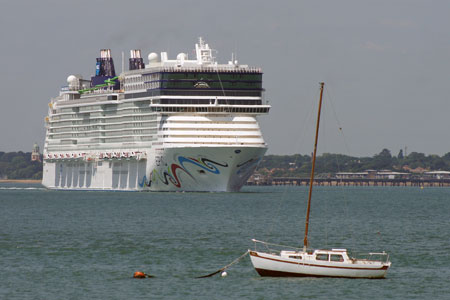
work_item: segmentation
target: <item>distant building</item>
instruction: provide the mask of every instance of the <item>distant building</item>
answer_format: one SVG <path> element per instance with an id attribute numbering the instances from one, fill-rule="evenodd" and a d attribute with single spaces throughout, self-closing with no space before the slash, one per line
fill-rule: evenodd
<path id="1" fill-rule="evenodd" d="M 406 165 L 407 166 L 403 166 L 403 169 L 409 172 L 417 174 L 421 174 L 425 172 L 430 171 L 429 169 L 421 168 L 423 167 L 418 167 L 414 169 L 413 169 Z"/>
<path id="2" fill-rule="evenodd" d="M 41 162 L 40 153 L 40 149 L 36 142 L 33 146 L 33 148 L 31 156 L 31 161 L 36 161 Z"/>
<path id="3" fill-rule="evenodd" d="M 368 178 L 368 172 L 338 172 L 340 173 L 336 173 L 336 178 L 341 179 L 357 179 Z"/>
<path id="4" fill-rule="evenodd" d="M 431 172 L 426 172 L 424 173 L 425 177 L 429 177 L 435 179 L 450 179 L 450 172 L 448 171 L 429 171 Z"/>
<path id="5" fill-rule="evenodd" d="M 267 183 L 268 179 L 268 177 L 261 174 L 257 172 L 256 172 L 247 180 L 247 184 L 252 185 L 263 185 Z"/>
<path id="6" fill-rule="evenodd" d="M 341 179 L 407 179 L 410 177 L 410 173 L 392 172 L 394 171 L 384 170 L 380 171 L 372 170 L 367 170 L 364 172 L 342 172 L 336 173 L 336 178 Z"/>
<path id="7" fill-rule="evenodd" d="M 409 179 L 410 175 L 410 173 L 396 172 L 384 170 L 377 172 L 376 177 L 374 178 L 381 179 Z"/>

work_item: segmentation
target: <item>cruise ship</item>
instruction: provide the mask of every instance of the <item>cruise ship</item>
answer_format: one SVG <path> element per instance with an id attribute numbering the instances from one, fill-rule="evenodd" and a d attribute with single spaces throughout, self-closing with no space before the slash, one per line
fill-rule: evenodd
<path id="1" fill-rule="evenodd" d="M 270 106 L 264 98 L 261 69 L 242 64 L 232 58 L 228 63 L 220 64 L 214 59 L 213 50 L 201 37 L 195 47 L 195 58 L 190 59 L 186 53 L 179 53 L 175 59 L 169 59 L 167 52 L 149 54 L 147 64 L 142 57 L 140 50 L 130 50 L 129 71 L 124 71 L 124 56 L 122 52 L 122 74 L 116 75 L 110 49 L 103 49 L 96 61 L 95 75 L 86 80 L 80 75 L 70 75 L 67 79 L 67 85 L 62 87 L 57 97 L 51 99 L 46 122 L 46 135 L 44 149 L 43 185 L 50 189 L 142 191 L 197 191 L 238 192 L 253 172 L 267 150 L 257 119 L 259 115 L 268 114 Z"/>

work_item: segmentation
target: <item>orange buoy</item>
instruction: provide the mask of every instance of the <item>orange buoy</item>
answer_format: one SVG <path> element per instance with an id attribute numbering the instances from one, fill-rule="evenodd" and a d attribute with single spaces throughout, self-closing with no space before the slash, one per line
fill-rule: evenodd
<path id="1" fill-rule="evenodd" d="M 133 276 L 133 278 L 146 278 L 146 274 L 144 272 L 136 271 Z"/>

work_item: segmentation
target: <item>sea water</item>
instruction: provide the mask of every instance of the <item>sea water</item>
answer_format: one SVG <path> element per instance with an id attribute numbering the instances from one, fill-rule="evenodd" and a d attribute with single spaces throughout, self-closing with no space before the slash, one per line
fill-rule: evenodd
<path id="1" fill-rule="evenodd" d="M 241 193 L 152 193 L 49 191 L 38 185 L 3 183 L 0 187 L 0 299 L 302 299 L 450 299 L 450 188 L 384 187 L 316 187 L 313 194 L 309 240 L 313 248 L 347 248 L 357 252 L 384 251 L 389 252 L 392 266 L 384 280 L 320 278 L 262 278 L 253 270 L 248 256 L 228 269 L 226 277 L 217 276 L 201 279 L 194 278 L 213 272 L 226 265 L 253 247 L 252 238 L 293 246 L 302 246 L 307 194 L 307 187 L 244 187 Z M 134 271 L 143 271 L 156 277 L 149 279 L 132 279 Z"/>

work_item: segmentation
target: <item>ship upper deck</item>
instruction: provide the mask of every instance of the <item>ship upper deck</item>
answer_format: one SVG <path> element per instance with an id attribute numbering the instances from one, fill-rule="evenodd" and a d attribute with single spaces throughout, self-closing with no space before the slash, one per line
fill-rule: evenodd
<path id="1" fill-rule="evenodd" d="M 109 50 L 101 50 L 101 57 L 97 59 L 96 75 L 89 80 L 85 80 L 79 75 L 72 75 L 68 77 L 68 85 L 61 88 L 59 96 L 54 98 L 53 102 L 59 101 L 72 100 L 71 103 L 61 103 L 61 105 L 69 105 L 103 101 L 154 97 L 174 96 L 178 98 L 221 99 L 221 97 L 246 97 L 240 100 L 262 100 L 264 90 L 262 86 L 262 69 L 240 64 L 233 58 L 226 64 L 219 64 L 213 55 L 213 50 L 201 38 L 195 46 L 196 58 L 191 60 L 186 53 L 179 53 L 175 59 L 169 59 L 167 52 L 161 52 L 160 56 L 155 53 L 148 54 L 148 63 L 144 64 L 140 54 L 140 50 L 131 50 L 130 70 L 122 72 L 119 76 L 115 76 L 114 65 Z M 245 104 L 261 105 L 263 102 L 253 103 L 246 102 Z M 243 104 L 242 102 L 236 103 L 227 100 L 227 104 Z"/>

